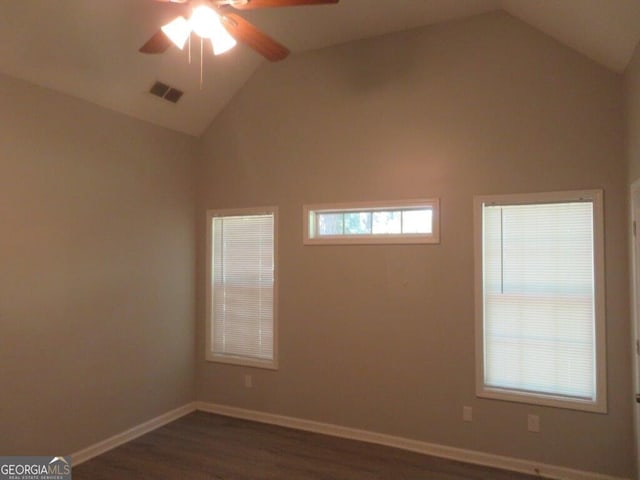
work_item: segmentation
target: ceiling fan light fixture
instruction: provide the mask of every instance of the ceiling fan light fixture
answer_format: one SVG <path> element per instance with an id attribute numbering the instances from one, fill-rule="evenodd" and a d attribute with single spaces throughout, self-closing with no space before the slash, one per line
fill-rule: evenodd
<path id="1" fill-rule="evenodd" d="M 206 6 L 202 5 L 193 9 L 192 15 L 189 21 L 192 30 L 200 37 L 206 39 L 212 38 L 215 32 L 216 26 L 220 24 L 220 17 L 214 10 Z"/>
<path id="2" fill-rule="evenodd" d="M 227 31 L 219 20 L 218 20 L 213 30 L 213 34 L 211 38 L 213 49 L 214 55 L 219 55 L 224 53 L 236 46 L 237 42 Z"/>
<path id="3" fill-rule="evenodd" d="M 169 23 L 161 27 L 162 32 L 179 48 L 182 50 L 191 32 L 191 28 L 188 21 L 184 17 L 180 16 Z"/>

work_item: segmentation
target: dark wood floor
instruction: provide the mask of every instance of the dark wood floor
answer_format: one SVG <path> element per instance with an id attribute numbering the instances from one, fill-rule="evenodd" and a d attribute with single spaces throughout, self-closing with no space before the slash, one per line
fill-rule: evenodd
<path id="1" fill-rule="evenodd" d="M 279 479 L 308 480 L 531 480 L 537 477 L 466 464 L 382 446 L 241 420 L 200 412 L 195 412 L 104 454 L 73 468 L 73 480 L 205 480 L 275 480 Z"/>

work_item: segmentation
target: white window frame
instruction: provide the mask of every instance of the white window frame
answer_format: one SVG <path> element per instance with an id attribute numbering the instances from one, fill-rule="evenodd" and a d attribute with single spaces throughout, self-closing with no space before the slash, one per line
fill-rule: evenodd
<path id="1" fill-rule="evenodd" d="M 440 208 L 438 198 L 409 200 L 341 203 L 303 205 L 303 244 L 308 245 L 333 245 L 356 244 L 435 244 L 440 243 L 440 229 L 439 224 Z M 316 227 L 316 214 L 321 213 L 345 213 L 363 211 L 391 211 L 419 209 L 420 208 L 432 208 L 432 233 L 427 234 L 421 233 L 401 233 L 360 235 L 350 234 L 327 236 L 320 236 L 315 234 Z"/>
<path id="2" fill-rule="evenodd" d="M 207 361 L 213 362 L 274 370 L 278 370 L 278 270 L 278 208 L 274 206 L 269 207 L 224 209 L 207 210 L 207 248 L 206 271 L 206 350 L 205 357 Z M 213 219 L 217 217 L 262 215 L 267 214 L 273 215 L 274 266 L 273 289 L 273 360 L 262 360 L 239 356 L 215 353 L 213 349 L 214 345 L 212 279 L 212 229 Z"/>
<path id="3" fill-rule="evenodd" d="M 477 397 L 601 413 L 607 413 L 606 345 L 604 233 L 603 190 L 583 190 L 559 192 L 504 195 L 478 196 L 474 197 L 475 298 L 476 340 L 476 393 Z M 594 401 L 561 396 L 518 391 L 486 386 L 484 382 L 484 328 L 483 269 L 483 205 L 509 205 L 582 201 L 586 200 L 593 202 L 594 251 L 595 353 L 595 375 L 596 389 Z"/>

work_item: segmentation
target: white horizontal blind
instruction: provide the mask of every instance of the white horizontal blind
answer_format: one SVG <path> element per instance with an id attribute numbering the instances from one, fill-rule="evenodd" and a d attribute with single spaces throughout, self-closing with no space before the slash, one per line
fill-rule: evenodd
<path id="1" fill-rule="evenodd" d="M 596 395 L 595 309 L 593 201 L 483 206 L 483 297 L 484 319 L 484 383 L 489 387 L 588 400 L 594 400 Z"/>
<path id="2" fill-rule="evenodd" d="M 274 360 L 274 214 L 250 215 L 213 217 L 212 222 L 212 293 L 212 345 L 214 354 L 261 360 Z"/>

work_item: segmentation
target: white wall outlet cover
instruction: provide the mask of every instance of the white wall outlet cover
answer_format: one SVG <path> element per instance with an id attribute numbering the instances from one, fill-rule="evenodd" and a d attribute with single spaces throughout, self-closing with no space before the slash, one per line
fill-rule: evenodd
<path id="1" fill-rule="evenodd" d="M 540 432 L 540 419 L 538 415 L 529 414 L 527 418 L 527 425 L 528 431 L 538 433 L 536 432 Z"/>
<path id="2" fill-rule="evenodd" d="M 463 409 L 463 420 L 467 422 L 471 422 L 472 420 L 472 407 L 468 406 L 464 406 Z"/>

